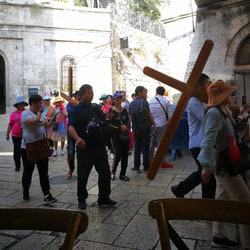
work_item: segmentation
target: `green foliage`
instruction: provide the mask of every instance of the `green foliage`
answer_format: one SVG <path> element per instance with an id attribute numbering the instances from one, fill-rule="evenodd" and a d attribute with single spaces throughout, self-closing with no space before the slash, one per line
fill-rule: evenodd
<path id="1" fill-rule="evenodd" d="M 161 4 L 161 0 L 130 0 L 130 9 L 135 12 L 138 12 L 150 18 L 151 20 L 155 21 L 159 21 L 160 19 L 161 14 L 159 9 Z"/>
<path id="2" fill-rule="evenodd" d="M 87 3 L 86 0 L 74 0 L 74 5 L 76 6 L 80 6 L 87 7 Z"/>

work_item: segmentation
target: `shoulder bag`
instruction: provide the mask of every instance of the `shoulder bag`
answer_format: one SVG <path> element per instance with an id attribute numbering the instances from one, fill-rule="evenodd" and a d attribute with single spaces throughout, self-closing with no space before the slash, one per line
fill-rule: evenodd
<path id="1" fill-rule="evenodd" d="M 237 144 L 232 138 L 232 136 L 228 131 L 228 145 L 227 149 L 219 153 L 218 168 L 222 167 L 231 177 L 238 175 L 250 169 L 250 161 L 248 158 L 248 146 L 243 142 Z M 217 107 L 223 116 L 227 124 L 227 119 L 231 119 L 218 107 Z M 234 127 L 234 136 L 236 136 L 237 132 L 235 129 L 235 126 L 231 125 Z"/>
<path id="2" fill-rule="evenodd" d="M 26 143 L 26 149 L 28 160 L 31 162 L 36 162 L 47 158 L 51 156 L 52 154 L 47 138 L 43 138 L 45 139 L 38 140 L 30 143 Z"/>

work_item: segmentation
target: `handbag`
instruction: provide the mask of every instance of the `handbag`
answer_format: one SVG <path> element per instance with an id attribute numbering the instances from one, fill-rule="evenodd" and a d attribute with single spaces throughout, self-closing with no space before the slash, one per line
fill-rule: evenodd
<path id="1" fill-rule="evenodd" d="M 119 135 L 119 137 L 120 141 L 125 142 L 129 142 L 130 140 L 130 135 L 128 130 L 124 131 L 121 131 Z"/>
<path id="2" fill-rule="evenodd" d="M 250 169 L 250 159 L 248 159 L 248 151 L 249 151 L 248 147 L 244 142 L 236 143 L 236 139 L 237 131 L 236 127 L 234 126 L 234 122 L 230 116 L 225 115 L 221 108 L 217 107 L 216 107 L 221 113 L 224 117 L 227 126 L 228 134 L 227 139 L 228 143 L 228 147 L 226 149 L 219 153 L 218 167 L 221 168 L 221 167 L 232 177 L 240 174 Z"/>
<path id="3" fill-rule="evenodd" d="M 129 142 L 130 140 L 130 135 L 128 129 L 127 130 L 121 131 L 120 130 L 119 137 L 120 141 L 125 142 Z M 120 121 L 122 127 L 123 124 L 122 119 L 120 114 L 118 111 L 118 118 Z"/>
<path id="4" fill-rule="evenodd" d="M 238 175 L 250 169 L 250 161 L 248 158 L 248 147 L 245 143 L 241 143 L 237 145 L 241 156 L 241 159 L 237 162 L 233 162 L 228 155 L 228 150 L 223 150 L 225 151 L 220 152 L 219 157 L 219 162 L 218 160 L 219 167 L 223 167 L 225 170 L 229 175 L 231 177 Z"/>
<path id="5" fill-rule="evenodd" d="M 36 162 L 47 158 L 51 156 L 52 154 L 47 138 L 39 140 L 30 143 L 26 143 L 26 149 L 28 160 L 31 162 Z"/>
<path id="6" fill-rule="evenodd" d="M 90 122 L 87 124 L 86 135 L 87 140 L 93 144 L 101 145 L 105 145 L 110 138 L 111 134 L 111 129 L 109 124 L 103 119 L 104 117 L 102 112 L 97 104 L 93 103 L 91 105 L 89 116 Z"/>

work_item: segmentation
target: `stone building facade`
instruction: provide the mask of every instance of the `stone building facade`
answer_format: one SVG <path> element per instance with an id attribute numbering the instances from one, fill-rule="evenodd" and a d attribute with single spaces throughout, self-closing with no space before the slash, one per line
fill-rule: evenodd
<path id="1" fill-rule="evenodd" d="M 196 0 L 197 5 L 195 34 L 192 42 L 192 46 L 189 58 L 186 77 L 191 70 L 201 48 L 205 40 L 210 38 L 214 43 L 214 47 L 208 60 L 204 70 L 212 79 L 222 79 L 233 85 L 237 85 L 237 103 L 241 105 L 242 97 L 246 99 L 247 102 L 250 102 L 250 1 L 242 0 L 215 1 L 207 0 Z"/>
<path id="2" fill-rule="evenodd" d="M 50 0 L 0 0 L 0 114 L 8 113 L 13 109 L 12 105 L 18 95 L 23 95 L 27 98 L 32 93 L 38 92 L 42 95 L 56 89 L 68 90 L 68 69 L 71 65 L 73 69 L 73 84 L 75 90 L 84 83 L 90 83 L 94 88 L 95 96 L 94 101 L 98 101 L 98 97 L 103 93 L 111 93 L 115 90 L 120 89 L 126 90 L 129 97 L 137 85 L 145 85 L 148 89 L 149 98 L 153 96 L 155 88 L 160 83 L 144 75 L 142 71 L 144 66 L 149 66 L 180 80 L 186 80 L 192 68 L 204 41 L 208 39 L 214 40 L 214 47 L 204 70 L 213 79 L 221 78 L 238 86 L 238 103 L 240 103 L 243 95 L 250 102 L 249 90 L 250 72 L 250 26 L 249 22 L 250 10 L 250 2 L 245 0 L 227 0 L 223 1 L 209 0 L 195 0 L 198 7 L 196 11 L 162 20 L 165 29 L 165 33 L 160 30 L 159 34 L 151 34 L 141 29 L 141 23 L 133 19 L 119 8 L 113 13 L 108 2 L 103 8 L 96 8 L 74 7 L 71 0 L 69 4 Z M 122 37 L 128 37 L 129 44 L 127 49 L 121 49 L 119 44 Z M 118 18 L 118 14 L 130 18 L 126 21 Z M 172 0 L 171 4 L 179 6 L 179 0 Z M 152 24 L 146 22 L 145 28 L 151 30 Z M 178 100 L 178 95 L 171 100 L 176 104 Z M 169 88 L 170 98 L 175 93 Z M 135 24 L 134 29 L 129 24 L 134 20 Z M 124 1 L 116 1 L 116 8 L 118 3 Z M 168 5 L 168 11 L 172 12 Z"/>
<path id="3" fill-rule="evenodd" d="M 57 5 L 53 1 L 53 5 L 48 1 L 44 6 L 41 2 L 16 0 L 6 0 L 2 4 L 0 0 L 0 110 L 1 114 L 7 113 L 11 110 L 17 96 L 22 95 L 28 98 L 30 94 L 37 92 L 42 95 L 49 92 L 54 89 L 59 89 L 68 90 L 68 69 L 71 65 L 73 69 L 73 88 L 75 90 L 84 83 L 89 83 L 94 87 L 95 97 L 97 100 L 102 92 L 112 92 L 112 71 L 111 58 L 112 56 L 110 42 L 111 37 L 110 20 L 110 11 L 106 9 L 70 7 L 62 3 Z"/>

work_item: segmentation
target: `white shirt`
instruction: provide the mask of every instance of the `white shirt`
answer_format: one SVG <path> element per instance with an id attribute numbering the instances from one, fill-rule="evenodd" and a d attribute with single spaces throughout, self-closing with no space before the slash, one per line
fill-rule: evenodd
<path id="1" fill-rule="evenodd" d="M 149 103 L 150 110 L 152 114 L 155 121 L 156 127 L 161 127 L 166 125 L 167 123 L 165 112 L 166 110 L 169 119 L 172 115 L 172 108 L 169 100 L 168 100 L 164 97 L 160 95 L 158 95 L 156 96 L 161 103 L 165 110 L 165 111 L 163 109 L 160 104 L 156 99 L 155 97 L 151 99 L 148 101 Z"/>

